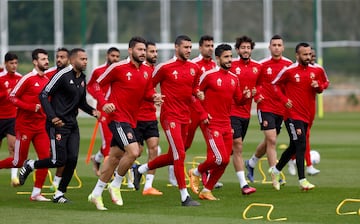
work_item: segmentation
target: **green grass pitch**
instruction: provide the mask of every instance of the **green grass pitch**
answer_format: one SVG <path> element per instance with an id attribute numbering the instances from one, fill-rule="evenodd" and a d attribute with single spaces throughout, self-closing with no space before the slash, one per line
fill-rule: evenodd
<path id="1" fill-rule="evenodd" d="M 214 190 L 213 194 L 221 200 L 217 201 L 201 201 L 201 207 L 180 207 L 180 194 L 176 188 L 167 186 L 168 181 L 167 168 L 158 169 L 154 182 L 154 186 L 164 192 L 164 196 L 142 196 L 140 191 L 123 191 L 124 206 L 120 207 L 112 204 L 108 192 L 104 192 L 103 199 L 108 211 L 97 211 L 94 205 L 86 201 L 88 196 L 97 180 L 92 171 L 91 164 L 85 164 L 86 155 L 95 120 L 90 118 L 83 118 L 79 119 L 81 131 L 81 147 L 77 170 L 83 186 L 79 189 L 69 189 L 66 195 L 73 203 L 60 205 L 49 202 L 31 202 L 28 194 L 18 194 L 18 192 L 31 192 L 33 183 L 30 178 L 23 187 L 15 188 L 10 187 L 10 170 L 0 170 L 0 217 L 1 223 L 18 223 L 31 224 L 54 223 L 58 224 L 67 223 L 145 223 L 149 224 L 184 223 L 265 223 L 269 207 L 254 207 L 248 212 L 248 216 L 265 216 L 261 220 L 243 220 L 243 213 L 247 206 L 253 203 L 261 203 L 274 205 L 274 209 L 270 216 L 272 219 L 287 218 L 286 223 L 360 223 L 360 215 L 336 215 L 336 208 L 341 201 L 347 198 L 360 199 L 360 122 L 360 113 L 327 113 L 323 119 L 316 119 L 313 127 L 311 140 L 312 148 L 318 150 L 321 155 L 321 162 L 316 167 L 322 171 L 318 176 L 308 176 L 309 181 L 317 185 L 313 191 L 303 192 L 299 190 L 297 178 L 288 174 L 286 166 L 283 171 L 286 176 L 287 184 L 279 191 L 275 191 L 270 184 L 262 184 L 260 172 L 255 172 L 255 178 L 259 181 L 251 185 L 257 188 L 257 192 L 249 196 L 243 196 L 239 188 L 239 184 L 235 175 L 233 165 L 230 164 L 221 180 L 224 184 L 223 188 Z M 244 147 L 244 157 L 249 158 L 263 137 L 259 129 L 256 117 L 252 117 Z M 192 148 L 188 151 L 186 161 L 191 161 L 194 156 L 205 156 L 205 146 L 200 132 L 197 132 Z M 359 211 L 360 203 L 345 203 L 341 211 Z M 289 143 L 285 128 L 279 136 L 278 144 Z M 167 144 L 163 133 L 161 132 L 161 145 L 163 152 L 167 150 Z M 7 156 L 6 144 L 3 144 L 0 153 L 1 159 Z M 100 147 L 99 135 L 93 151 Z M 145 151 L 139 161 L 146 161 Z M 75 187 L 78 183 L 73 179 L 71 185 Z M 35 157 L 33 150 L 31 150 L 30 159 Z M 193 198 L 198 198 L 188 189 Z M 43 193 L 49 193 L 49 189 L 44 189 Z M 278 150 L 278 159 L 282 151 Z M 121 189 L 128 189 L 124 184 Z M 267 162 L 263 165 L 267 168 Z"/>

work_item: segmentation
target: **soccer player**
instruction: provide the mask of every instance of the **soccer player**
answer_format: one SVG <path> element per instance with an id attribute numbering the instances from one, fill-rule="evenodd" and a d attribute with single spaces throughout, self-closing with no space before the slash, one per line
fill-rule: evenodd
<path id="1" fill-rule="evenodd" d="M 199 66 L 202 73 L 203 73 L 216 67 L 216 63 L 212 58 L 214 50 L 214 41 L 212 36 L 208 35 L 202 35 L 199 41 L 199 50 L 200 54 L 191 61 L 195 63 Z M 191 147 L 196 131 L 196 129 L 200 126 L 204 137 L 205 135 L 205 128 L 203 124 L 200 120 L 200 117 L 198 112 L 194 106 L 191 106 L 191 115 L 189 128 L 187 137 L 185 143 L 185 150 L 187 150 Z M 169 181 L 173 186 L 177 186 L 175 175 L 173 174 L 173 169 L 169 165 L 169 169 L 172 170 L 172 174 L 169 170 Z M 207 173 L 204 173 L 202 180 L 203 184 L 205 184 L 207 180 Z M 215 187 L 222 187 L 222 183 L 218 182 Z"/>
<path id="2" fill-rule="evenodd" d="M 316 104 L 315 100 L 311 102 L 313 103 L 313 104 L 311 108 L 313 109 L 312 114 L 306 135 L 306 149 L 305 153 L 306 169 L 307 174 L 311 175 L 315 175 L 321 172 L 319 170 L 314 167 L 313 167 L 310 155 L 310 149 L 311 151 L 310 142 L 310 130 L 312 126 L 316 111 Z M 311 54 L 311 60 L 310 64 L 316 67 L 319 71 L 321 81 L 322 85 L 322 88 L 325 89 L 329 86 L 329 81 L 327 77 L 326 73 L 322 66 L 316 63 L 316 53 L 314 49 L 312 47 Z M 288 165 L 289 173 L 292 175 L 296 175 L 296 165 L 295 158 L 294 155 L 290 161 L 289 161 Z"/>
<path id="3" fill-rule="evenodd" d="M 153 101 L 156 103 L 161 103 L 161 96 L 155 92 L 151 80 L 151 72 L 148 67 L 143 64 L 146 56 L 146 41 L 141 37 L 132 37 L 129 42 L 129 46 L 128 50 L 129 58 L 120 62 L 112 64 L 96 81 L 100 86 L 110 84 L 111 88 L 107 99 L 99 97 L 99 102 L 103 111 L 109 114 L 109 127 L 113 135 L 109 156 L 105 161 L 101 170 L 101 174 L 92 192 L 88 197 L 89 202 L 93 202 L 98 210 L 107 210 L 103 203 L 102 196 L 103 191 L 109 181 L 115 172 L 115 176 L 112 182 L 108 185 L 108 189 L 114 204 L 122 206 L 123 202 L 120 191 L 122 181 L 128 170 L 139 156 L 141 152 L 135 134 L 135 130 L 137 117 L 137 113 L 143 100 Z M 99 96 L 103 96 L 100 88 L 97 88 Z"/>
<path id="4" fill-rule="evenodd" d="M 7 52 L 4 58 L 5 63 L 4 70 L 0 74 L 0 102 L 1 100 L 0 109 L 0 145 L 1 147 L 2 139 L 6 137 L 7 141 L 8 149 L 9 153 L 9 157 L 14 157 L 15 137 L 15 120 L 17 108 L 12 103 L 9 99 L 9 94 L 22 76 L 21 74 L 17 72 L 18 62 L 18 56 L 11 52 Z M 19 180 L 17 176 L 18 168 L 11 168 L 11 186 L 15 187 L 19 185 Z"/>
<path id="5" fill-rule="evenodd" d="M 216 59 L 219 67 L 204 73 L 200 78 L 200 91 L 204 91 L 204 98 L 202 105 L 211 118 L 206 127 L 207 158 L 204 162 L 200 163 L 198 167 L 189 170 L 190 182 L 191 189 L 194 193 L 199 194 L 199 198 L 205 200 L 218 200 L 211 192 L 217 182 L 223 174 L 229 162 L 232 151 L 233 141 L 233 136 L 230 117 L 233 100 L 237 104 L 244 103 L 242 99 L 251 99 L 251 94 L 249 89 L 244 90 L 244 98 L 240 85 L 238 77 L 230 71 L 232 64 L 232 49 L 230 45 L 226 44 L 220 44 L 215 50 Z M 212 171 L 203 189 L 199 193 L 199 181 L 200 175 L 208 170 Z"/>
<path id="6" fill-rule="evenodd" d="M 276 166 L 269 169 L 271 176 L 279 182 L 280 176 L 280 172 L 294 154 L 296 157 L 296 161 L 299 183 L 301 190 L 310 190 L 316 187 L 305 178 L 304 161 L 304 155 L 306 148 L 306 134 L 309 125 L 312 121 L 315 102 L 316 93 L 321 93 L 324 87 L 319 72 L 316 67 L 309 65 L 311 61 L 311 46 L 307 43 L 298 43 L 295 49 L 297 62 L 282 70 L 273 81 L 274 89 L 281 101 L 286 106 L 285 117 L 285 123 L 290 139 L 290 145 L 282 154 L 280 159 Z M 280 182 L 276 185 L 280 186 Z"/>
<path id="7" fill-rule="evenodd" d="M 45 128 L 46 116 L 40 103 L 39 94 L 42 90 L 49 80 L 44 74 L 49 66 L 48 54 L 46 50 L 42 49 L 36 49 L 32 51 L 32 56 L 34 68 L 31 72 L 21 78 L 10 94 L 10 99 L 13 104 L 18 107 L 15 124 L 16 140 L 14 156 L 1 161 L 0 162 L 0 168 L 20 167 L 28 157 L 29 148 L 31 143 L 33 144 L 38 158 L 43 159 L 50 156 L 50 141 Z M 30 198 L 31 201 L 51 201 L 40 193 L 46 178 L 48 170 L 46 169 L 36 170 L 35 177 L 35 183 Z"/>
<path id="8" fill-rule="evenodd" d="M 231 112 L 231 124 L 233 131 L 233 162 L 236 174 L 239 181 L 242 194 L 247 195 L 256 192 L 257 189 L 249 186 L 245 177 L 245 171 L 243 156 L 242 157 L 243 149 L 243 142 L 246 135 L 251 115 L 252 98 L 250 98 L 242 105 L 233 104 Z M 257 62 L 251 59 L 251 53 L 255 46 L 255 42 L 248 36 L 242 36 L 237 38 L 236 39 L 235 48 L 239 57 L 233 61 L 230 70 L 233 73 L 237 75 L 240 82 L 240 87 L 242 91 L 250 90 L 254 96 L 256 93 L 256 84 L 262 66 Z"/>
<path id="9" fill-rule="evenodd" d="M 257 83 L 257 93 L 254 100 L 257 104 L 257 111 L 260 127 L 264 135 L 264 140 L 257 146 L 256 151 L 249 160 L 244 161 L 248 172 L 247 176 L 250 182 L 254 182 L 254 169 L 259 159 L 267 153 L 268 162 L 270 167 L 274 167 L 277 161 L 276 144 L 277 137 L 280 132 L 283 120 L 283 115 L 285 111 L 285 107 L 276 96 L 271 82 L 282 69 L 292 64 L 291 60 L 283 56 L 284 49 L 285 49 L 282 37 L 278 35 L 274 35 L 271 39 L 269 44 L 269 48 L 271 56 L 260 61 L 262 66 Z M 274 184 L 276 185 L 278 181 L 274 180 Z M 274 186 L 275 188 L 279 188 L 279 186 Z"/>
<path id="10" fill-rule="evenodd" d="M 19 173 L 20 185 L 24 184 L 29 174 L 35 169 L 39 169 L 60 167 L 64 166 L 62 177 L 58 188 L 55 192 L 53 199 L 53 203 L 68 203 L 69 201 L 64 195 L 70 182 L 77 164 L 79 151 L 80 137 L 77 119 L 78 111 L 80 109 L 92 116 L 99 117 L 99 112 L 88 104 L 86 100 L 86 77 L 84 73 L 87 65 L 87 55 L 84 49 L 79 48 L 75 48 L 70 51 L 70 62 L 71 66 L 69 66 L 55 74 L 50 81 L 41 92 L 39 97 L 42 106 L 47 116 L 46 126 L 51 143 L 51 157 L 38 160 L 26 160 Z"/>
<path id="11" fill-rule="evenodd" d="M 198 86 L 196 78 L 201 72 L 198 66 L 189 60 L 192 47 L 191 39 L 185 35 L 178 35 L 175 41 L 175 57 L 157 66 L 153 74 L 153 82 L 155 87 L 160 82 L 161 93 L 165 95 L 164 102 L 161 108 L 160 121 L 169 143 L 169 148 L 167 154 L 163 154 L 157 157 L 153 160 L 145 164 L 141 165 L 138 169 L 134 169 L 134 181 L 140 182 L 141 174 L 153 169 L 169 165 L 174 165 L 174 170 L 181 197 L 181 206 L 198 206 L 200 203 L 192 199 L 189 194 L 186 187 L 184 167 L 185 155 L 185 149 L 184 145 L 188 128 L 190 116 L 190 104 L 195 103 L 196 100 L 193 89 Z M 203 114 L 200 119 L 207 120 L 207 114 Z"/>
<path id="12" fill-rule="evenodd" d="M 109 123 L 107 114 L 105 112 L 101 112 L 101 116 L 99 120 L 98 119 L 99 125 L 100 134 L 102 142 L 100 149 L 96 154 L 91 156 L 91 160 L 93 164 L 93 170 L 96 176 L 100 176 L 100 167 L 102 160 L 107 158 L 110 150 L 110 146 L 112 137 L 112 134 L 108 126 L 108 122 Z M 114 63 L 119 62 L 120 58 L 120 50 L 114 47 L 110 47 L 107 51 L 106 58 L 106 62 L 103 64 L 95 68 L 87 85 L 87 89 L 89 94 L 93 96 L 98 102 L 100 100 L 96 98 L 96 89 L 95 89 L 97 85 L 93 85 L 97 82 L 96 81 L 105 71 L 110 65 Z M 110 84 L 106 84 L 108 85 L 100 86 L 101 90 L 104 94 L 103 98 L 110 88 Z M 97 106 L 97 110 L 101 111 L 102 109 L 98 103 Z"/>
<path id="13" fill-rule="evenodd" d="M 142 153 L 144 146 L 144 139 L 147 145 L 148 153 L 148 162 L 154 159 L 158 156 L 159 138 L 159 134 L 158 123 L 156 115 L 156 108 L 153 102 L 148 101 L 144 100 L 138 112 L 137 118 L 137 122 L 135 130 L 136 138 L 139 144 Z M 146 45 L 146 59 L 143 64 L 148 67 L 152 74 L 155 65 L 157 61 L 157 48 L 155 43 L 147 40 Z M 155 174 L 155 170 L 149 170 L 145 177 L 145 184 L 144 188 L 142 192 L 143 195 L 162 195 L 163 193 L 157 189 L 152 186 Z M 135 189 L 138 190 L 139 189 L 139 185 L 135 185 Z"/>
<path id="14" fill-rule="evenodd" d="M 67 48 L 58 48 L 56 52 L 56 66 L 52 67 L 45 71 L 45 75 L 49 78 L 49 80 L 58 72 L 62 69 L 66 67 L 70 64 L 69 57 L 70 52 L 69 51 Z M 49 190 L 56 191 L 62 178 L 62 174 L 64 167 L 58 167 L 56 168 L 56 172 L 55 174 L 52 183 L 52 185 Z"/>

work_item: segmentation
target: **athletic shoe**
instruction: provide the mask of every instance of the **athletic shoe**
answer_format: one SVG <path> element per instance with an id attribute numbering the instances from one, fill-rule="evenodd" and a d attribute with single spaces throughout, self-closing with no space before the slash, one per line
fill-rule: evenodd
<path id="1" fill-rule="evenodd" d="M 91 194 L 88 197 L 88 201 L 94 204 L 95 204 L 96 208 L 99 210 L 107 210 L 106 206 L 105 208 L 104 206 L 102 196 L 100 196 L 96 197 Z"/>
<path id="2" fill-rule="evenodd" d="M 57 198 L 53 197 L 53 202 L 56 203 L 63 204 L 68 203 L 71 201 L 69 200 L 63 195 L 62 195 L 58 197 Z"/>
<path id="3" fill-rule="evenodd" d="M 112 187 L 109 183 L 108 188 L 108 190 L 111 196 L 112 202 L 117 205 L 122 206 L 123 204 L 122 196 L 121 195 L 120 188 L 114 187 Z"/>
<path id="4" fill-rule="evenodd" d="M 138 168 L 141 166 L 137 164 L 136 163 L 133 167 L 134 177 L 134 179 L 133 183 L 135 188 L 135 190 L 139 190 L 140 188 L 140 183 L 142 175 L 143 174 L 139 173 Z"/>
<path id="5" fill-rule="evenodd" d="M 223 183 L 219 182 L 217 182 L 214 186 L 215 189 L 218 189 L 223 187 Z"/>
<path id="6" fill-rule="evenodd" d="M 31 165 L 28 165 L 29 160 L 25 160 L 22 168 L 20 169 L 19 174 L 19 181 L 20 185 L 24 185 L 25 182 L 28 176 L 33 170 L 30 166 Z"/>
<path id="7" fill-rule="evenodd" d="M 159 196 L 163 195 L 163 193 L 155 188 L 152 187 L 145 190 L 145 188 L 142 193 L 142 195 L 147 196 L 145 195 L 150 195 Z"/>
<path id="8" fill-rule="evenodd" d="M 253 183 L 254 181 L 254 168 L 252 168 L 249 164 L 249 160 L 246 160 L 245 162 L 245 166 L 246 168 L 248 173 L 247 176 L 250 182 Z"/>
<path id="9" fill-rule="evenodd" d="M 199 194 L 199 198 L 202 200 L 209 200 L 213 201 L 216 200 L 220 200 L 214 196 L 213 195 L 211 191 L 201 191 Z"/>
<path id="10" fill-rule="evenodd" d="M 174 167 L 173 165 L 169 165 L 168 168 L 169 181 L 170 185 L 171 185 L 175 187 L 179 186 L 177 185 L 177 181 L 174 173 Z"/>
<path id="11" fill-rule="evenodd" d="M 300 188 L 301 190 L 306 191 L 311 190 L 315 188 L 315 185 L 311 184 L 308 180 L 304 179 L 300 181 L 299 180 Z"/>
<path id="12" fill-rule="evenodd" d="M 290 175 L 295 176 L 297 172 L 296 161 L 291 159 L 290 161 L 289 159 L 288 166 L 288 171 Z"/>
<path id="13" fill-rule="evenodd" d="M 93 166 L 93 170 L 96 176 L 100 176 L 100 166 L 101 164 L 95 160 L 95 155 L 93 155 L 92 154 L 91 159 Z"/>
<path id="14" fill-rule="evenodd" d="M 31 196 L 30 199 L 32 201 L 47 202 L 51 201 L 50 199 L 46 198 L 41 194 L 39 194 L 35 196 Z"/>
<path id="15" fill-rule="evenodd" d="M 249 195 L 256 192 L 256 188 L 250 187 L 249 185 L 245 185 L 241 190 L 243 195 Z"/>
<path id="16" fill-rule="evenodd" d="M 321 170 L 319 170 L 315 168 L 311 165 L 311 166 L 306 167 L 306 171 L 308 175 L 316 175 L 321 172 L 319 171 Z"/>
<path id="17" fill-rule="evenodd" d="M 286 180 L 285 180 L 281 178 L 279 180 L 280 186 L 284 186 L 286 184 Z"/>
<path id="18" fill-rule="evenodd" d="M 200 204 L 200 203 L 194 200 L 189 196 L 187 196 L 186 200 L 182 202 L 181 203 L 182 206 L 199 206 Z"/>
<path id="19" fill-rule="evenodd" d="M 17 177 L 15 177 L 11 179 L 11 185 L 12 187 L 16 187 L 20 186 L 19 178 Z"/>
<path id="20" fill-rule="evenodd" d="M 280 173 L 275 173 L 273 168 L 270 168 L 268 171 L 271 176 L 272 182 L 273 187 L 277 190 L 280 190 Z"/>
<path id="21" fill-rule="evenodd" d="M 195 168 L 191 169 L 190 168 L 189 173 L 190 185 L 191 189 L 195 194 L 199 194 L 200 177 L 193 174 L 193 171 Z"/>

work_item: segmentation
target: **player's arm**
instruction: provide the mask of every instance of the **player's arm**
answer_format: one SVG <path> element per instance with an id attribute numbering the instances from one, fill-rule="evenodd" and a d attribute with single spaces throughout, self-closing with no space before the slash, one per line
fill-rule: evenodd
<path id="1" fill-rule="evenodd" d="M 9 97 L 10 100 L 15 106 L 24 110 L 35 112 L 37 112 L 40 110 L 41 106 L 42 105 L 38 104 L 22 100 L 21 97 L 24 93 L 24 91 L 28 88 L 27 81 L 27 76 L 25 76 L 21 78 L 12 91 L 10 92 Z"/>

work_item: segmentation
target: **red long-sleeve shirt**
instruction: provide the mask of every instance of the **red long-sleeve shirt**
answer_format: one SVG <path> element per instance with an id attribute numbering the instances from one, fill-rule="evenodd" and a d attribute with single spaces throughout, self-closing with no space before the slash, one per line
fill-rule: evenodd
<path id="1" fill-rule="evenodd" d="M 142 103 L 138 113 L 138 117 L 137 120 L 140 121 L 152 121 L 157 120 L 156 115 L 156 108 L 154 104 L 154 102 L 144 100 Z M 144 62 L 144 66 L 147 66 L 150 72 L 152 72 L 149 74 L 152 74 L 154 70 L 154 66 Z"/>
<path id="2" fill-rule="evenodd" d="M 283 115 L 285 111 L 285 107 L 278 99 L 275 94 L 273 86 L 271 83 L 279 72 L 284 68 L 289 66 L 293 63 L 290 59 L 283 57 L 277 60 L 271 57 L 269 57 L 260 61 L 262 68 L 259 76 L 257 85 L 258 87 L 258 92 L 255 98 L 255 102 L 260 95 L 265 98 L 256 105 L 258 109 L 264 112 L 270 112 L 279 115 Z"/>
<path id="3" fill-rule="evenodd" d="M 98 101 L 100 101 L 99 100 L 96 93 L 96 81 L 106 70 L 110 65 L 106 63 L 103 64 L 95 68 L 92 73 L 90 80 L 88 81 L 87 88 L 88 93 L 92 96 Z M 110 85 L 108 82 L 106 85 L 101 85 L 100 87 L 103 94 L 102 98 L 103 97 L 106 97 L 105 96 L 108 92 Z M 102 108 L 100 108 L 99 102 L 97 105 L 97 109 L 102 112 Z"/>
<path id="4" fill-rule="evenodd" d="M 9 94 L 15 86 L 22 76 L 20 73 L 9 73 L 5 70 L 3 70 L 0 74 L 0 119 L 2 119 L 15 118 L 17 109 L 10 100 L 9 98 Z"/>
<path id="5" fill-rule="evenodd" d="M 234 101 L 238 104 L 242 103 L 242 90 L 241 92 L 239 81 L 236 75 L 229 71 L 218 67 L 204 73 L 200 78 L 200 90 L 204 92 L 206 98 L 202 102 L 205 111 L 211 115 L 210 125 L 218 126 L 223 127 L 227 127 L 231 128 L 230 121 L 230 117 L 232 105 L 233 101 Z"/>
<path id="6" fill-rule="evenodd" d="M 230 71 L 238 76 L 238 78 L 240 82 L 240 87 L 241 91 L 247 89 L 251 91 L 252 89 L 256 87 L 257 80 L 261 69 L 261 64 L 251 59 L 245 61 L 240 58 L 233 60 L 231 66 Z M 233 102 L 231 116 L 235 116 L 243 118 L 250 118 L 251 114 L 251 112 L 252 98 L 248 98 L 250 99 L 247 99 L 244 105 L 237 105 Z"/>
<path id="7" fill-rule="evenodd" d="M 311 123 L 313 119 L 314 110 L 315 106 L 315 99 L 316 93 L 322 92 L 321 87 L 315 88 L 311 86 L 312 80 L 317 80 L 320 84 L 321 80 L 320 74 L 318 68 L 310 65 L 308 66 L 304 66 L 298 63 L 295 63 L 290 66 L 282 70 L 273 81 L 272 84 L 275 84 L 274 89 L 283 105 L 287 103 L 289 99 L 292 101 L 292 108 L 286 110 L 284 118 L 290 118 L 303 121 L 307 123 Z M 282 88 L 282 91 L 278 90 Z"/>
<path id="8" fill-rule="evenodd" d="M 44 75 L 41 77 L 35 69 L 33 71 L 23 76 L 14 88 L 10 94 L 10 99 L 13 104 L 18 107 L 16 119 L 16 128 L 26 128 L 32 130 L 43 130 L 45 126 L 46 119 L 46 115 L 42 108 L 35 112 L 36 104 L 41 105 L 39 97 L 40 93 L 48 82 L 49 81 L 48 77 Z"/>
<path id="9" fill-rule="evenodd" d="M 152 101 L 155 93 L 151 80 L 151 72 L 147 67 L 142 64 L 138 67 L 129 60 L 125 60 L 112 64 L 96 81 L 99 85 L 96 89 L 95 98 L 98 99 L 98 103 L 101 109 L 106 102 L 115 104 L 115 111 L 109 114 L 109 120 L 129 123 L 134 129 L 136 126 L 137 114 L 141 104 L 144 99 Z M 99 86 L 110 85 L 109 93 L 105 99 L 104 95 Z"/>
<path id="10" fill-rule="evenodd" d="M 201 72 L 198 66 L 194 63 L 188 60 L 184 61 L 174 57 L 168 61 L 157 66 L 156 67 L 153 73 L 153 83 L 155 87 L 160 82 L 160 86 L 162 95 L 165 95 L 164 102 L 161 108 L 161 117 L 176 121 L 180 123 L 189 123 L 190 116 L 190 112 L 189 105 L 193 102 L 192 98 L 193 94 L 193 88 L 197 87 L 196 78 Z"/>

